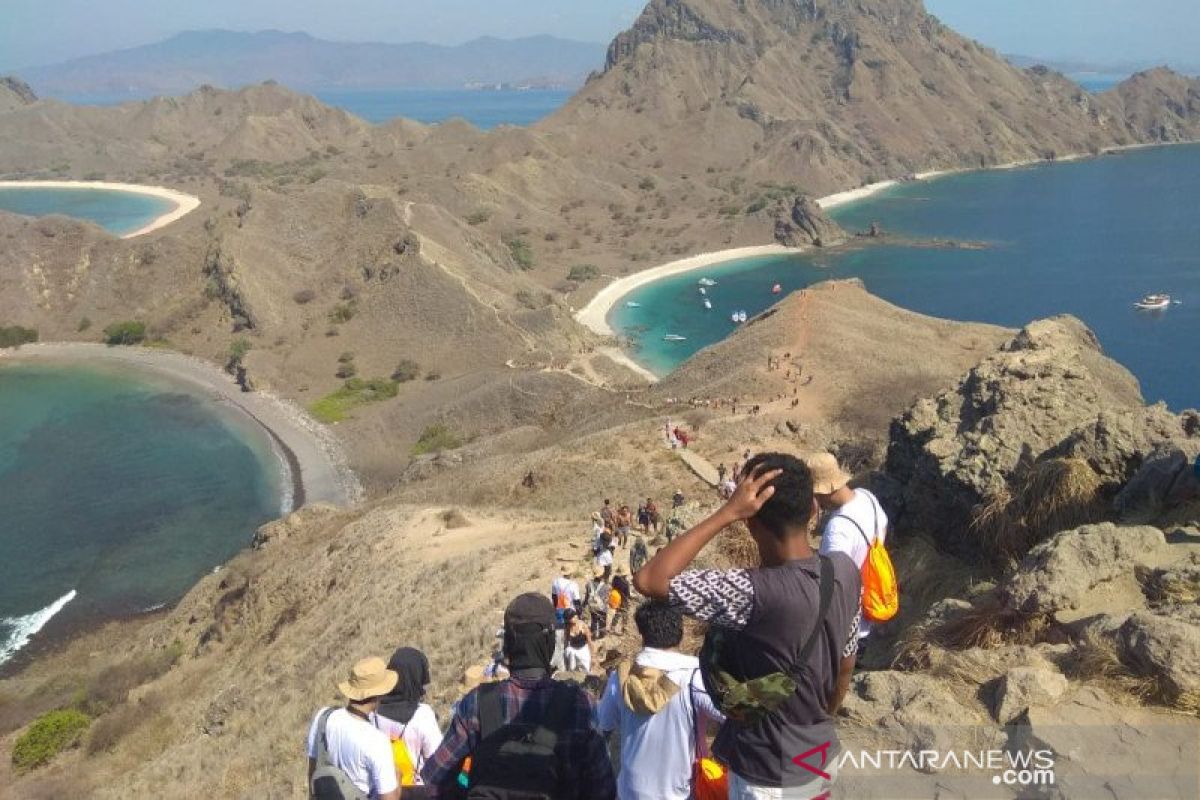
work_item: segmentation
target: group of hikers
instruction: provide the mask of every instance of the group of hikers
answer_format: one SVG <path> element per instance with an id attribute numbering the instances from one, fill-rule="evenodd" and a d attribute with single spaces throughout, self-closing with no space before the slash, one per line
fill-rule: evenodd
<path id="1" fill-rule="evenodd" d="M 378 657 L 358 662 L 339 688 L 346 707 L 318 711 L 308 737 L 310 787 L 314 798 L 396 798 L 400 796 L 654 800 L 784 798 L 815 800 L 830 796 L 839 746 L 834 720 L 875 622 L 895 613 L 894 575 L 885 575 L 887 516 L 872 493 L 850 487 L 850 478 L 828 452 L 804 458 L 769 452 L 751 457 L 738 466 L 736 488 L 720 507 L 682 535 L 674 537 L 632 572 L 599 564 L 582 594 L 566 572 L 553 582 L 551 597 L 532 592 L 515 597 L 504 611 L 501 678 L 472 688 L 456 703 L 444 737 L 423 697 L 430 671 L 422 654 L 402 647 L 387 664 Z M 757 548 L 760 567 L 717 570 L 692 567 L 707 545 L 738 522 L 744 522 Z M 593 674 L 589 644 L 623 622 L 637 597 L 632 617 L 641 646 L 632 658 L 606 659 Z M 699 655 L 682 651 L 685 616 L 708 625 Z M 595 515 L 619 528 L 631 517 L 619 507 Z M 584 683 L 554 679 L 558 669 L 592 674 Z M 811 544 L 823 511 L 826 515 L 817 551 Z"/>

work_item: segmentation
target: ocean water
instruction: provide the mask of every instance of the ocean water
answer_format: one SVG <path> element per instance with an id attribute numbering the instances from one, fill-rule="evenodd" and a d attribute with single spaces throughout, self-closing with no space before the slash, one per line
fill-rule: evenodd
<path id="1" fill-rule="evenodd" d="M 0 362 L 0 551 L 0 665 L 9 660 L 40 631 L 69 630 L 102 619 L 139 613 L 177 600 L 203 575 L 247 546 L 257 526 L 280 515 L 281 467 L 264 434 L 227 407 L 205 396 L 125 367 Z"/>
<path id="2" fill-rule="evenodd" d="M 732 311 L 762 312 L 777 300 L 770 288 L 778 281 L 787 293 L 821 280 L 858 276 L 872 292 L 897 305 L 934 316 L 1017 327 L 1038 318 L 1067 312 L 1080 317 L 1096 332 L 1106 352 L 1138 376 L 1148 401 L 1164 400 L 1175 410 L 1200 406 L 1200 156 L 1200 144 L 1130 151 L 1089 160 L 1010 170 L 964 173 L 926 182 L 904 184 L 833 213 L 844 227 L 860 231 L 876 220 L 889 232 L 920 238 L 987 242 L 987 249 L 932 249 L 889 245 L 835 252 L 745 260 L 652 283 L 623 298 L 610 315 L 610 324 L 631 340 L 631 355 L 654 372 L 664 375 L 698 350 L 728 336 L 737 327 L 728 319 Z M 1134 310 L 1133 302 L 1151 292 L 1169 292 L 1180 304 L 1158 313 Z M 708 290 L 714 309 L 704 310 L 696 282 L 704 274 L 719 282 Z M 666 334 L 686 336 L 683 342 L 663 341 Z M 639 302 L 641 308 L 626 308 L 625 301 Z"/>
<path id="3" fill-rule="evenodd" d="M 429 124 L 436 124 L 458 116 L 487 131 L 501 125 L 529 126 L 559 109 L 573 94 L 571 90 L 483 91 L 459 89 L 385 89 L 373 90 L 351 89 L 312 90 L 313 95 L 325 104 L 336 107 L 376 124 L 402 117 Z M 110 106 L 147 98 L 125 94 L 87 94 L 83 95 L 66 95 L 58 98 L 76 105 Z"/>
<path id="4" fill-rule="evenodd" d="M 172 209 L 175 204 L 162 198 L 134 193 L 92 188 L 69 188 L 58 189 L 34 187 L 0 187 L 0 210 L 30 216 L 60 214 L 93 222 L 118 236 L 135 231 Z"/>

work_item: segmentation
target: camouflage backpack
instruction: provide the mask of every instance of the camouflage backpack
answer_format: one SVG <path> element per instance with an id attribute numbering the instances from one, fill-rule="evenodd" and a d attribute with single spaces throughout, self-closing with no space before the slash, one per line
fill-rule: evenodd
<path id="1" fill-rule="evenodd" d="M 740 632 L 713 626 L 708 629 L 700 655 L 700 668 L 704 686 L 715 704 L 728 718 L 747 727 L 755 725 L 780 708 L 798 690 L 797 677 L 806 670 L 814 647 L 821 634 L 832 597 L 834 586 L 833 565 L 828 557 L 820 556 L 819 606 L 814 625 L 789 672 L 776 672 L 748 680 L 741 679 L 742 672 L 738 657 Z"/>

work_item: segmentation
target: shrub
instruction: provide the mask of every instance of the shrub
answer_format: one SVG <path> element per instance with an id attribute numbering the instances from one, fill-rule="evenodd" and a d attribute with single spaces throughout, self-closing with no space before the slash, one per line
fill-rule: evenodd
<path id="1" fill-rule="evenodd" d="M 653 191 L 656 187 L 656 183 L 653 177 L 646 176 L 638 183 L 638 188 L 644 191 Z"/>
<path id="2" fill-rule="evenodd" d="M 355 377 L 357 374 L 357 366 L 352 362 L 345 362 L 340 364 L 335 374 L 339 379 L 349 379 Z"/>
<path id="3" fill-rule="evenodd" d="M 417 456 L 448 450 L 452 450 L 462 446 L 462 441 L 445 423 L 436 423 L 426 427 L 412 449 L 412 455 Z"/>
<path id="4" fill-rule="evenodd" d="M 35 720 L 13 745 L 11 760 L 16 772 L 25 772 L 47 764 L 60 753 L 78 745 L 91 720 L 85 713 L 74 709 L 63 709 L 49 712 Z"/>
<path id="5" fill-rule="evenodd" d="M 516 235 L 504 237 L 504 242 L 508 248 L 516 265 L 522 270 L 531 270 L 534 266 L 534 259 L 532 249 L 526 240 Z"/>
<path id="6" fill-rule="evenodd" d="M 304 305 L 315 299 L 316 295 L 314 291 L 310 289 L 303 289 L 295 292 L 292 297 L 293 301 L 297 304 Z"/>
<path id="7" fill-rule="evenodd" d="M 110 346 L 121 345 L 134 345 L 143 342 L 146 336 L 146 324 L 139 321 L 122 321 L 111 324 L 104 329 L 104 342 Z"/>
<path id="8" fill-rule="evenodd" d="M 353 303 L 339 303 L 329 314 L 329 319 L 331 323 L 336 324 L 346 323 L 352 319 L 355 313 L 355 308 Z"/>
<path id="9" fill-rule="evenodd" d="M 81 333 L 86 331 L 91 328 L 92 322 L 89 318 L 85 316 L 79 321 L 77 328 L 77 332 Z"/>
<path id="10" fill-rule="evenodd" d="M 235 367 L 241 364 L 243 360 L 252 348 L 251 342 L 246 337 L 241 337 L 230 343 L 228 354 L 228 360 L 227 365 L 231 367 Z"/>
<path id="11" fill-rule="evenodd" d="M 590 264 L 579 264 L 571 267 L 566 278 L 569 280 L 581 283 L 596 279 L 600 276 L 600 270 L 596 265 Z"/>
<path id="12" fill-rule="evenodd" d="M 328 424 L 344 421 L 352 409 L 358 406 L 393 398 L 398 394 L 398 385 L 397 381 L 381 378 L 366 379 L 352 378 L 346 381 L 341 388 L 310 405 L 309 412 L 320 421 Z"/>
<path id="13" fill-rule="evenodd" d="M 483 209 L 470 213 L 466 218 L 466 222 L 472 226 L 477 226 L 486 223 L 491 217 L 491 212 Z"/>
<path id="14" fill-rule="evenodd" d="M 418 363 L 410 359 L 402 359 L 398 364 L 392 374 L 391 379 L 398 383 L 405 383 L 416 379 L 420 375 L 421 369 Z"/>
<path id="15" fill-rule="evenodd" d="M 338 359 L 338 363 L 343 364 L 349 363 L 353 361 L 355 357 L 354 352 L 346 351 L 341 354 Z"/>
<path id="16" fill-rule="evenodd" d="M 38 340 L 38 332 L 33 329 L 25 328 L 21 326 L 11 326 L 7 327 L 0 327 L 0 348 L 5 348 L 18 347 L 23 344 L 35 342 Z"/>
<path id="17" fill-rule="evenodd" d="M 751 203 L 746 209 L 746 214 L 753 214 L 762 210 L 765 209 L 768 204 L 768 200 L 764 197 L 760 197 Z"/>

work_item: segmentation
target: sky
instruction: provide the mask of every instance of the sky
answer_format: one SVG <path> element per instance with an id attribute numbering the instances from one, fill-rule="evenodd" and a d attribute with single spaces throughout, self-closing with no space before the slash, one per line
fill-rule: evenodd
<path id="1" fill-rule="evenodd" d="M 484 35 L 512 38 L 541 32 L 584 41 L 605 42 L 635 19 L 646 0 L 210 0 L 169 3 L 161 0 L 0 0 L 0 72 L 153 42 L 183 30 L 210 28 L 302 30 L 322 38 L 351 41 L 426 41 L 453 44 Z M 1110 62 L 1145 61 L 1183 64 L 1200 62 L 1200 0 L 926 0 L 927 8 L 948 25 L 1003 52 L 1060 60 L 1069 59 Z"/>

